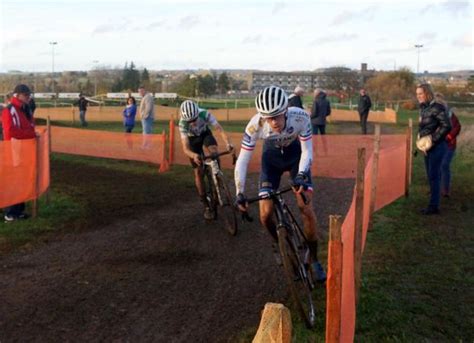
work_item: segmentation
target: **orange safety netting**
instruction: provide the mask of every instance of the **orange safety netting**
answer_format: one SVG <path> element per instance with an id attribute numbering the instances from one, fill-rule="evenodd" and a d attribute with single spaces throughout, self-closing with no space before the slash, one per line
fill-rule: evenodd
<path id="1" fill-rule="evenodd" d="M 342 284 L 341 315 L 341 331 L 340 342 L 352 342 L 354 338 L 356 309 L 355 298 L 355 288 L 354 277 L 355 273 L 354 256 L 355 212 L 355 204 L 356 194 L 354 193 L 352 204 L 344 220 L 342 227 L 343 259 Z M 375 205 L 375 211 L 399 198 L 405 193 L 406 171 L 406 140 L 398 145 L 386 148 L 381 148 L 379 155 L 378 170 L 376 180 Z M 370 215 L 369 211 L 370 207 L 372 180 L 373 156 L 367 155 L 370 157 L 365 169 L 364 182 L 363 228 L 362 235 L 362 252 L 364 251 Z"/>
<path id="2" fill-rule="evenodd" d="M 37 132 L 39 136 L 35 139 L 3 141 L 0 142 L 0 208 L 38 198 L 43 193 L 48 189 L 50 181 L 49 164 L 49 151 L 47 131 L 40 128 Z"/>
<path id="3" fill-rule="evenodd" d="M 366 148 L 366 155 L 369 157 L 373 150 L 374 137 L 366 135 L 322 135 L 317 136 L 313 136 L 313 157 L 312 176 L 339 178 L 355 178 L 357 163 L 357 148 Z M 189 159 L 183 152 L 180 135 L 178 130 L 174 123 L 170 122 L 173 141 L 171 142 L 170 153 L 170 164 L 176 164 L 185 165 L 189 164 Z M 381 137 L 381 149 L 386 149 L 405 144 L 405 135 L 385 135 Z M 260 172 L 261 161 L 262 142 L 258 141 L 250 162 L 248 168 L 248 172 Z M 234 145 L 238 156 L 243 133 L 226 133 Z M 233 169 L 232 160 L 230 157 L 225 156 L 221 158 L 221 164 L 223 168 Z M 225 144 L 218 133 L 213 133 L 220 147 L 219 151 L 225 150 Z"/>
<path id="4" fill-rule="evenodd" d="M 160 135 L 147 135 L 128 133 L 88 130 L 58 127 L 51 127 L 52 147 L 53 152 L 109 158 L 141 161 L 155 163 L 161 166 L 160 171 L 166 170 L 168 165 L 165 154 L 166 136 L 164 133 Z"/>
<path id="5" fill-rule="evenodd" d="M 119 122 L 123 120 L 122 112 L 125 107 L 115 106 L 93 106 L 88 108 L 86 115 L 86 121 L 106 121 Z M 51 120 L 55 120 L 79 122 L 79 112 L 77 107 L 69 107 L 38 108 L 35 112 L 35 117 L 45 119 L 49 116 Z M 248 121 L 252 116 L 256 114 L 255 108 L 240 108 L 236 109 L 220 109 L 210 110 L 217 120 L 222 122 L 229 121 Z M 385 111 L 370 111 L 368 118 L 368 122 L 389 123 L 396 123 L 397 119 L 397 115 L 395 111 L 387 108 Z M 328 121 L 359 121 L 359 116 L 356 111 L 337 109 L 333 109 L 330 116 L 328 117 Z M 179 108 L 175 107 L 161 106 L 155 106 L 155 119 L 160 120 L 179 119 Z"/>

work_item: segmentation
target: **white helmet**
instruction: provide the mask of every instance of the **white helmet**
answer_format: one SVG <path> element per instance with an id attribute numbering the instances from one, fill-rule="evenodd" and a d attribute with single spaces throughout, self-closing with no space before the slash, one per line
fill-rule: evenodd
<path id="1" fill-rule="evenodd" d="M 193 101 L 191 100 L 187 100 L 182 103 L 180 107 L 181 117 L 184 120 L 189 122 L 194 120 L 198 117 L 199 113 L 199 109 L 197 104 Z"/>
<path id="2" fill-rule="evenodd" d="M 278 115 L 288 107 L 288 96 L 282 88 L 275 86 L 268 86 L 259 92 L 255 100 L 256 108 L 263 118 L 268 118 L 273 117 Z"/>

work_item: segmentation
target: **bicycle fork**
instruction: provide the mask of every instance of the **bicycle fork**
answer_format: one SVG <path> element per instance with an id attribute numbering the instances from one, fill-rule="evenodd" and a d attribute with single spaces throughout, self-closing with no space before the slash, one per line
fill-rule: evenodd
<path id="1" fill-rule="evenodd" d="M 217 161 L 216 160 L 212 160 L 206 163 L 206 164 L 210 167 L 213 181 L 217 195 L 218 201 L 220 206 L 224 205 L 222 198 L 221 192 L 218 181 L 217 177 L 221 172 Z"/>

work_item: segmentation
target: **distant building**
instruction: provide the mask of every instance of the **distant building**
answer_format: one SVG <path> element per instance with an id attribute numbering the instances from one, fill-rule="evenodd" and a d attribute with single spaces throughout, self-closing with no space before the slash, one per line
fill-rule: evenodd
<path id="1" fill-rule="evenodd" d="M 341 75 L 345 72 L 351 71 L 351 69 L 342 67 L 338 67 L 334 68 L 328 68 L 316 70 L 311 72 L 307 71 L 292 72 L 264 71 L 253 71 L 250 82 L 250 90 L 255 93 L 269 85 L 275 85 L 282 88 L 289 93 L 293 92 L 296 86 L 302 86 L 307 92 L 319 88 L 326 88 L 327 82 L 329 78 L 334 78 L 337 73 Z M 374 75 L 375 70 L 367 70 L 367 63 L 361 63 L 361 71 L 357 71 L 359 75 L 358 79 L 361 87 L 365 83 L 366 79 Z"/>

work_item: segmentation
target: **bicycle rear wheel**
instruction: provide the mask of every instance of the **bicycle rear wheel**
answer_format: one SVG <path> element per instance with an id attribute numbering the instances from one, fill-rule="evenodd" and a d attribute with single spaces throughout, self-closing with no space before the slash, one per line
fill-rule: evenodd
<path id="1" fill-rule="evenodd" d="M 312 288 L 309 279 L 310 276 L 307 271 L 307 267 L 299 258 L 298 253 L 293 246 L 286 227 L 278 228 L 278 237 L 280 252 L 282 258 L 284 270 L 286 275 L 290 291 L 296 307 L 300 316 L 303 320 L 308 328 L 314 328 L 316 316 L 311 292 Z"/>
<path id="2" fill-rule="evenodd" d="M 223 175 L 217 175 L 217 181 L 219 189 L 219 193 L 221 197 L 220 210 L 219 208 L 220 213 L 223 218 L 226 230 L 233 236 L 237 234 L 238 227 L 236 210 L 233 204 L 233 200 L 225 178 Z"/>

